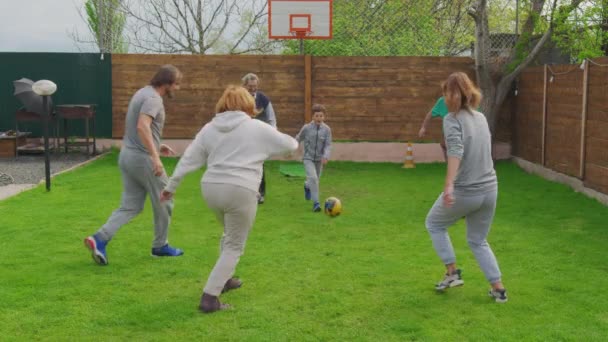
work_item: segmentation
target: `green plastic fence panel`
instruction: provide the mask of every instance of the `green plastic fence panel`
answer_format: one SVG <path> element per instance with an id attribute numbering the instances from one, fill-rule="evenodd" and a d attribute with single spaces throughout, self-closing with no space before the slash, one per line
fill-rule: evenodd
<path id="1" fill-rule="evenodd" d="M 0 53 L 0 132 L 15 128 L 14 113 L 23 105 L 14 95 L 13 81 L 22 78 L 28 78 L 34 81 L 45 79 L 50 80 L 57 84 L 57 90 L 53 97 L 54 105 L 67 104 L 96 104 L 97 108 L 95 124 L 95 132 L 97 137 L 111 137 L 112 131 L 111 55 L 105 54 L 102 59 L 99 53 L 8 53 Z M 84 120 L 70 120 L 68 134 L 72 136 L 82 136 L 84 132 Z M 33 136 L 41 136 L 43 131 L 40 123 L 19 123 L 20 130 L 33 132 Z"/>

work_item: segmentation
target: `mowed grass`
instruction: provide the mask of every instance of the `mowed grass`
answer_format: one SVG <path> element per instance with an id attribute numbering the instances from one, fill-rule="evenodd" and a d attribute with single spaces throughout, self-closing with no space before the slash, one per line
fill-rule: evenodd
<path id="1" fill-rule="evenodd" d="M 321 179 L 322 197 L 338 196 L 344 204 L 343 214 L 336 219 L 311 211 L 311 204 L 303 200 L 302 179 L 288 179 L 279 173 L 280 162 L 267 163 L 268 194 L 266 203 L 259 207 L 256 222 L 236 273 L 245 282 L 242 288 L 222 296 L 222 301 L 232 304 L 233 309 L 209 315 L 198 313 L 197 306 L 206 279 L 217 258 L 221 228 L 201 199 L 199 183 L 202 170 L 187 177 L 177 191 L 169 242 L 186 250 L 183 258 L 151 258 L 152 214 L 149 203 L 142 214 L 120 230 L 108 247 L 109 267 L 95 266 L 81 239 L 97 230 L 119 204 L 121 185 L 115 152 L 87 166 L 54 179 L 50 194 L 42 186 L 0 203 L 0 340 L 297 341 L 465 341 L 600 341 L 608 339 L 608 268 L 606 260 L 608 241 L 608 208 L 563 186 L 527 174 L 506 161 L 497 165 L 500 187 L 497 213 L 489 239 L 499 262 L 509 294 L 509 303 L 495 304 L 487 295 L 488 286 L 467 245 L 463 221 L 450 230 L 466 285 L 438 295 L 432 288 L 445 271 L 433 249 L 423 220 L 442 188 L 445 165 L 418 165 L 414 170 L 401 169 L 401 165 L 330 162 Z M 177 161 L 169 158 L 165 163 L 171 172 Z"/>

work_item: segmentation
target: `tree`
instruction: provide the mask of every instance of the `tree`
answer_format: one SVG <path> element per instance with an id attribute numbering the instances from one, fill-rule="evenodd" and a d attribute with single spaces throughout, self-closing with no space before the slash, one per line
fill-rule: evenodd
<path id="1" fill-rule="evenodd" d="M 126 53 L 128 50 L 128 45 L 123 34 L 126 21 L 126 16 L 121 11 L 122 0 L 86 0 L 84 8 L 85 15 L 81 14 L 81 18 L 86 21 L 89 30 L 93 37 L 93 41 L 82 40 L 76 32 L 71 36 L 76 42 L 97 45 L 101 53 Z"/>
<path id="2" fill-rule="evenodd" d="M 579 62 L 587 58 L 591 58 L 608 55 L 608 0 L 593 0 L 591 1 L 585 1 L 576 9 L 556 26 L 553 40 L 560 49 L 570 54 L 573 60 Z"/>
<path id="3" fill-rule="evenodd" d="M 264 53 L 272 51 L 274 42 L 259 38 L 267 35 L 266 27 L 267 13 L 267 1 L 254 0 L 130 0 L 122 6 L 123 10 L 129 17 L 130 21 L 128 26 L 132 38 L 131 43 L 138 51 L 157 53 L 188 53 L 192 54 L 225 53 L 233 54 L 248 53 Z"/>
<path id="4" fill-rule="evenodd" d="M 549 7 L 545 8 L 545 0 L 531 0 L 529 10 L 516 46 L 511 50 L 510 55 L 504 62 L 497 62 L 496 59 L 490 58 L 491 42 L 488 19 L 488 0 L 477 0 L 473 7 L 469 10 L 469 14 L 475 21 L 475 43 L 474 54 L 477 82 L 483 93 L 481 108 L 487 118 L 492 132 L 495 130 L 497 118 L 501 106 L 507 96 L 516 77 L 529 65 L 535 60 L 545 43 L 549 41 L 556 26 L 562 25 L 564 21 L 580 4 L 583 0 L 571 0 L 566 4 L 561 4 L 558 8 L 558 0 L 549 1 Z M 532 39 L 533 35 L 540 32 L 540 39 L 533 44 Z"/>
<path id="5" fill-rule="evenodd" d="M 429 0 L 407 1 L 381 0 L 334 0 L 333 5 L 333 40 L 306 41 L 304 53 L 316 55 L 365 56 L 399 56 L 458 55 L 470 49 L 470 44 L 473 40 L 473 23 L 467 15 L 467 10 L 474 0 Z M 284 45 L 286 54 L 298 54 L 299 46 L 298 41 L 286 41 Z"/>

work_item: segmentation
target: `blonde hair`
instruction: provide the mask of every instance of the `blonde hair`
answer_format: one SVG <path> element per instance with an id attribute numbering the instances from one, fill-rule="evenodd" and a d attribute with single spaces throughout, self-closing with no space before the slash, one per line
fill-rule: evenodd
<path id="1" fill-rule="evenodd" d="M 228 111 L 243 111 L 251 116 L 255 116 L 255 101 L 253 97 L 243 86 L 230 85 L 226 89 L 223 94 L 218 101 L 215 107 L 216 113 L 220 113 Z"/>
<path id="2" fill-rule="evenodd" d="M 456 72 L 451 74 L 443 84 L 442 87 L 444 99 L 449 111 L 453 113 L 457 113 L 462 109 L 472 112 L 473 109 L 478 108 L 482 96 L 480 91 L 465 73 L 461 72 Z"/>

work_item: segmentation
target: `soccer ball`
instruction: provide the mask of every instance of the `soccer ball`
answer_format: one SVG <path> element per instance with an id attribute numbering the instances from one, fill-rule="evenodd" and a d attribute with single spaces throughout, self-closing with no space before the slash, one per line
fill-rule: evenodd
<path id="1" fill-rule="evenodd" d="M 324 212 L 328 215 L 332 217 L 339 216 L 342 210 L 342 206 L 341 202 L 338 198 L 334 197 L 331 197 L 327 198 L 324 204 Z"/>

